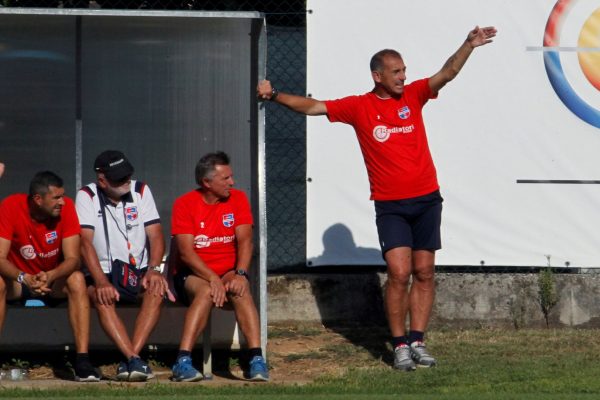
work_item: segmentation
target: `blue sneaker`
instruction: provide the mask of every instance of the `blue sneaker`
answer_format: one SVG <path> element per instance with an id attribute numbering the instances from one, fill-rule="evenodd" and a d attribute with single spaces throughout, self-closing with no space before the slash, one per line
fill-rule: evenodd
<path id="1" fill-rule="evenodd" d="M 250 362 L 250 366 L 249 379 L 255 381 L 269 381 L 269 375 L 267 366 L 263 357 L 259 356 L 254 356 Z"/>
<path id="2" fill-rule="evenodd" d="M 128 363 L 124 361 L 120 362 L 117 368 L 116 380 L 120 381 L 127 381 L 129 377 Z"/>
<path id="3" fill-rule="evenodd" d="M 141 358 L 137 357 L 131 357 L 128 362 L 128 366 L 129 374 L 128 381 L 133 382 L 141 382 L 146 381 L 154 377 L 151 368 Z"/>
<path id="4" fill-rule="evenodd" d="M 193 367 L 191 358 L 186 356 L 177 359 L 176 363 L 173 365 L 172 370 L 173 376 L 172 374 L 171 380 L 178 382 L 194 382 L 199 381 L 203 379 L 203 375 L 197 370 Z"/>

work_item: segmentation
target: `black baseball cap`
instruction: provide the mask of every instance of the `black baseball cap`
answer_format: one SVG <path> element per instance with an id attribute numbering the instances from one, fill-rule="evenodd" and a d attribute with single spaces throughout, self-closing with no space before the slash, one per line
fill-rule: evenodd
<path id="1" fill-rule="evenodd" d="M 122 152 L 115 150 L 107 150 L 98 155 L 94 163 L 94 170 L 97 172 L 102 172 L 108 180 L 115 182 L 120 181 L 132 175 L 134 171 L 133 167 Z"/>

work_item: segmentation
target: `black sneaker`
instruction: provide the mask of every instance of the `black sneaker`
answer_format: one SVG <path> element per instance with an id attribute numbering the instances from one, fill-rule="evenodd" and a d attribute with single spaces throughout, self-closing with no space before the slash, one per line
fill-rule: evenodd
<path id="1" fill-rule="evenodd" d="M 75 370 L 75 380 L 78 382 L 99 382 L 101 378 L 101 375 L 97 369 L 93 367 L 89 360 L 81 360 L 76 362 L 74 370 Z"/>

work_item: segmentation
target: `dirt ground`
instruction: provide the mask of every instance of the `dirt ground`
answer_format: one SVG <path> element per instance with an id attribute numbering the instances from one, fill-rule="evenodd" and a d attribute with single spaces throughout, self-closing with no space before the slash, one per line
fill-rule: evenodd
<path id="1" fill-rule="evenodd" d="M 304 384 L 312 382 L 323 376 L 335 376 L 344 373 L 348 367 L 358 367 L 379 365 L 384 366 L 391 363 L 390 347 L 386 342 L 388 329 L 384 327 L 326 327 L 322 325 L 304 325 L 290 324 L 269 327 L 268 352 L 268 361 L 272 383 L 287 384 Z M 2 364 L 3 370 L 16 365 L 27 368 L 28 375 L 26 380 L 19 382 L 4 380 L 0 381 L 0 386 L 9 387 L 42 387 L 82 385 L 73 381 L 70 366 L 70 357 L 66 355 L 44 353 L 27 358 L 20 355 L 3 355 Z M 244 352 L 213 351 L 213 380 L 203 380 L 201 384 L 213 385 L 248 384 L 242 375 L 247 362 Z M 147 355 L 158 382 L 168 382 L 171 375 L 170 369 L 175 353 L 171 351 L 164 354 L 151 354 Z M 91 352 L 92 360 L 100 369 L 104 377 L 102 383 L 115 384 L 114 377 L 119 357 L 116 353 L 105 353 L 103 358 L 99 360 L 98 354 Z M 195 356 L 196 366 L 200 367 L 201 354 Z"/>

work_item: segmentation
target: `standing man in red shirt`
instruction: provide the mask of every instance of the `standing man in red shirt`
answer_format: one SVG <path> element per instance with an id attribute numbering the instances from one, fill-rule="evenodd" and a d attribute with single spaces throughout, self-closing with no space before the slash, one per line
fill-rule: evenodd
<path id="1" fill-rule="evenodd" d="M 97 370 L 91 365 L 88 354 L 90 313 L 90 306 L 84 276 L 79 270 L 80 260 L 80 228 L 73 201 L 64 196 L 63 180 L 51 171 L 37 173 L 30 184 L 29 194 L 15 194 L 8 197 L 0 203 L 0 282 L 0 329 L 4 320 L 6 309 L 6 300 L 25 299 L 33 297 L 68 298 L 68 307 L 69 317 L 73 332 L 77 354 L 75 366 L 75 377 L 77 381 L 99 381 L 101 376 Z"/>
<path id="2" fill-rule="evenodd" d="M 435 169 L 429 149 L 421 110 L 429 99 L 436 98 L 439 90 L 456 77 L 475 48 L 491 42 L 496 33 L 494 27 L 476 28 L 470 32 L 462 45 L 446 62 L 440 71 L 430 77 L 405 85 L 406 67 L 401 55 L 395 50 L 381 50 L 372 57 L 370 67 L 375 86 L 371 92 L 358 96 L 353 96 L 331 101 L 324 101 L 278 92 L 269 81 L 261 81 L 256 89 L 259 99 L 275 101 L 297 112 L 309 115 L 327 115 L 330 121 L 351 124 L 355 130 L 367 169 L 371 191 L 371 199 L 375 201 L 376 221 L 381 249 L 387 265 L 388 280 L 385 291 L 385 305 L 394 351 L 394 368 L 411 372 L 416 366 L 429 367 L 436 365 L 436 360 L 425 350 L 424 337 L 433 304 L 435 287 L 434 276 L 435 251 L 441 248 L 440 230 L 442 203 Z M 410 313 L 410 328 L 407 336 L 405 326 L 406 315 Z"/>
<path id="3" fill-rule="evenodd" d="M 233 307 L 239 326 L 247 341 L 251 360 L 248 376 L 251 380 L 268 381 L 268 371 L 260 345 L 260 329 L 258 313 L 250 292 L 249 273 L 253 250 L 253 218 L 248 200 L 244 192 L 232 188 L 234 182 L 229 157 L 223 151 L 204 155 L 196 165 L 195 174 L 196 182 L 200 187 L 177 198 L 173 206 L 171 227 L 173 244 L 170 259 L 170 267 L 178 299 L 189 306 L 185 319 L 177 360 L 172 369 L 174 381 L 199 381 L 203 375 L 192 366 L 191 352 L 198 337 L 206 326 L 212 307 L 223 307 L 227 302 Z"/>

